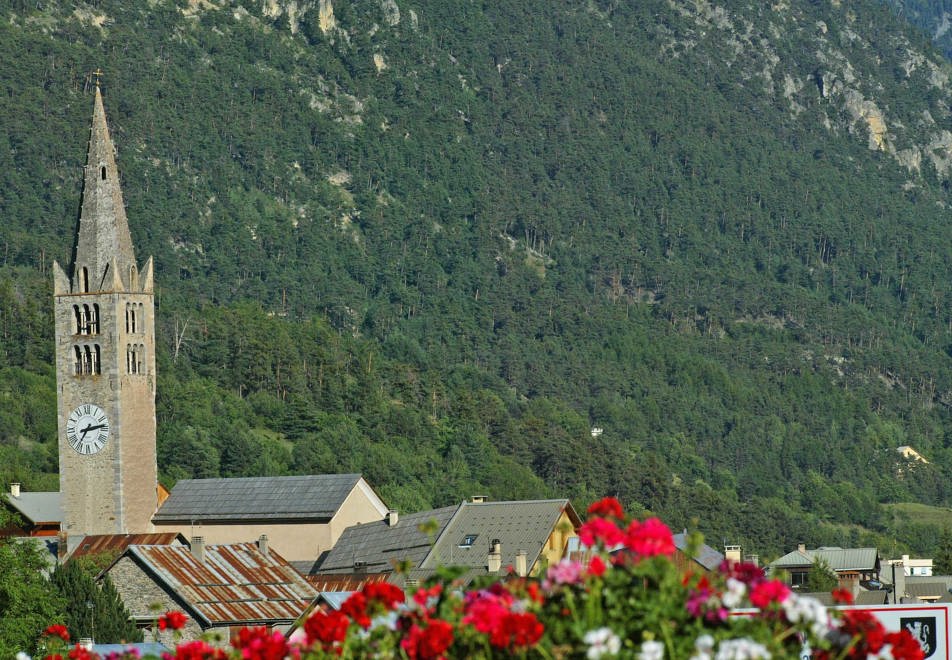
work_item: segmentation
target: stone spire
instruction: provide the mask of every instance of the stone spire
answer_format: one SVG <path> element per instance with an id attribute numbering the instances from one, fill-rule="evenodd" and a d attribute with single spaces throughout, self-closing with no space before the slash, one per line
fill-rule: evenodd
<path id="1" fill-rule="evenodd" d="M 76 244 L 72 289 L 74 293 L 116 290 L 119 284 L 126 290 L 131 290 L 137 277 L 135 273 L 136 263 L 121 192 L 113 145 L 107 124 L 99 85 L 97 80 L 94 106 L 85 173 L 79 231 Z"/>

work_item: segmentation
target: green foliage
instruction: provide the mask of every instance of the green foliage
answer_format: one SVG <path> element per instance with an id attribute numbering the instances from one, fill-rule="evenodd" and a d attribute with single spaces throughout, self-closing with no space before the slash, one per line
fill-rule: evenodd
<path id="1" fill-rule="evenodd" d="M 896 525 L 882 503 L 952 504 L 947 428 L 952 418 L 952 294 L 943 246 L 952 244 L 947 177 L 924 155 L 918 171 L 899 166 L 891 152 L 922 151 L 950 105 L 941 66 L 904 73 L 917 38 L 876 2 L 732 5 L 722 21 L 701 3 L 578 3 L 532 0 L 504 3 L 399 2 L 401 20 L 387 19 L 378 3 L 335 5 L 336 27 L 323 31 L 317 7 L 264 13 L 256 2 L 228 11 L 161 0 L 146 5 L 105 0 L 79 12 L 58 3 L 17 3 L 0 11 L 0 81 L 13 91 L 0 97 L 7 128 L 0 143 L 0 341 L 0 478 L 55 489 L 56 460 L 50 264 L 69 264 L 92 101 L 85 73 L 100 66 L 136 250 L 156 258 L 159 462 L 162 479 L 359 470 L 395 507 L 412 509 L 448 504 L 480 491 L 496 498 L 568 496 L 580 506 L 606 493 L 681 527 L 697 516 L 705 533 L 771 556 L 802 542 L 846 545 L 864 539 L 927 551 L 928 530 Z M 867 130 L 817 84 L 843 58 L 863 95 L 887 113 L 889 149 L 869 150 Z M 894 447 L 910 443 L 932 462 L 904 480 Z M 755 40 L 744 46 L 739 25 L 751 25 Z M 825 29 L 790 30 L 782 21 Z"/>
<path id="2" fill-rule="evenodd" d="M 78 561 L 71 561 L 57 566 L 50 578 L 50 583 L 65 603 L 65 619 L 60 622 L 66 624 L 71 640 L 89 638 L 101 643 L 137 642 L 142 640 L 142 633 L 136 627 L 108 576 L 99 585 Z"/>
<path id="3" fill-rule="evenodd" d="M 45 576 L 53 561 L 45 547 L 30 540 L 21 542 L 7 538 L 0 540 L 0 656 L 11 658 L 21 651 L 32 653 L 35 648 L 39 631 L 62 620 L 64 613 L 64 601 L 54 590 Z"/>
<path id="4" fill-rule="evenodd" d="M 817 558 L 813 563 L 808 573 L 805 588 L 808 592 L 829 592 L 838 586 L 838 579 L 835 572 L 831 569 L 828 563 L 822 558 Z"/>

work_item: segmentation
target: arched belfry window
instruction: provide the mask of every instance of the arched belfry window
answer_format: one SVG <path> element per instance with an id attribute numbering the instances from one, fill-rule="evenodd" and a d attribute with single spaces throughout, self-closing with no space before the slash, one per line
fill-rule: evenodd
<path id="1" fill-rule="evenodd" d="M 89 293 L 89 285 L 88 270 L 86 267 L 82 267 L 80 273 L 80 293 Z"/>
<path id="2" fill-rule="evenodd" d="M 144 364 L 144 359 L 145 349 L 144 345 L 140 344 L 137 348 L 136 353 L 137 362 L 136 373 L 143 374 L 145 373 Z"/>
<path id="3" fill-rule="evenodd" d="M 92 308 L 90 324 L 90 334 L 98 335 L 100 331 L 100 309 L 98 304 L 94 304 Z"/>
<path id="4" fill-rule="evenodd" d="M 87 345 L 83 347 L 82 360 L 83 364 L 83 368 L 82 372 L 87 375 L 93 373 L 93 361 L 92 352 L 89 346 Z"/>
<path id="5" fill-rule="evenodd" d="M 97 343 L 94 347 L 92 358 L 92 374 L 101 374 L 101 348 Z"/>
<path id="6" fill-rule="evenodd" d="M 106 180 L 107 176 L 105 164 L 100 167 L 101 180 Z"/>
<path id="7" fill-rule="evenodd" d="M 82 352 L 80 346 L 74 346 L 75 373 L 77 375 L 82 375 L 83 372 L 82 367 Z"/>
<path id="8" fill-rule="evenodd" d="M 78 305 L 73 305 L 74 318 L 75 322 L 74 329 L 75 327 L 74 334 L 79 334 L 82 332 L 82 328 L 83 322 L 82 313 Z"/>

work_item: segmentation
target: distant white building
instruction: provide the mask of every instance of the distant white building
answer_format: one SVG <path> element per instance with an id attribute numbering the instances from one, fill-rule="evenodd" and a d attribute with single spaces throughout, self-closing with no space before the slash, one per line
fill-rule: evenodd
<path id="1" fill-rule="evenodd" d="M 904 576 L 933 576 L 933 559 L 922 559 L 912 558 L 908 555 L 902 555 L 901 559 L 888 560 L 889 564 L 902 567 Z"/>

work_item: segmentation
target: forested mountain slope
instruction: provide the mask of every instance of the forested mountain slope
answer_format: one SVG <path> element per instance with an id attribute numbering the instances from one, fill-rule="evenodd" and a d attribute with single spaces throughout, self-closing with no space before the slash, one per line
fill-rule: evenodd
<path id="1" fill-rule="evenodd" d="M 35 488 L 55 487 L 55 394 L 51 370 L 50 262 L 70 263 L 92 99 L 88 73 L 100 66 L 136 252 L 156 256 L 159 322 L 159 458 L 164 478 L 322 471 L 362 471 L 388 501 L 405 510 L 445 504 L 479 491 L 497 498 L 566 495 L 580 504 L 609 493 L 685 526 L 696 516 L 703 531 L 770 555 L 798 541 L 930 551 L 939 534 L 927 524 L 895 522 L 882 503 L 950 504 L 952 360 L 950 67 L 924 38 L 881 2 L 541 1 L 493 3 L 408 0 L 123 3 L 104 0 L 89 4 L 13 2 L 0 19 L 0 112 L 0 212 L 1 475 Z M 930 463 L 905 464 L 894 449 L 912 444 Z"/>

